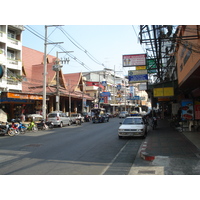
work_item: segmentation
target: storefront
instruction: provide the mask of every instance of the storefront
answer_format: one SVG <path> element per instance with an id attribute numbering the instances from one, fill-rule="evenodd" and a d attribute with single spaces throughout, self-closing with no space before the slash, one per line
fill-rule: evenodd
<path id="1" fill-rule="evenodd" d="M 13 93 L 9 92 L 6 92 L 1 94 L 0 103 L 0 108 L 5 111 L 8 115 L 8 121 L 9 121 L 14 118 L 21 118 L 21 115 L 23 114 L 26 116 L 28 114 L 36 113 L 37 111 L 41 109 L 42 108 L 38 105 L 41 105 L 42 101 L 42 96 L 30 94 Z"/>

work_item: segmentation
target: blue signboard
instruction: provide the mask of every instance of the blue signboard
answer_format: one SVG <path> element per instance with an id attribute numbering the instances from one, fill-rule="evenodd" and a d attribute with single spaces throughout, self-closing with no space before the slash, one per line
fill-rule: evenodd
<path id="1" fill-rule="evenodd" d="M 102 83 L 100 83 L 104 86 L 107 86 L 107 81 L 102 81 Z"/>
<path id="2" fill-rule="evenodd" d="M 110 92 L 103 92 L 99 94 L 101 95 L 99 96 L 103 97 L 107 96 L 108 97 L 109 96 L 110 98 L 111 94 Z"/>
<path id="3" fill-rule="evenodd" d="M 134 75 L 128 76 L 129 80 L 130 83 L 145 82 L 149 81 L 148 80 L 148 74 L 140 74 L 138 75 Z"/>

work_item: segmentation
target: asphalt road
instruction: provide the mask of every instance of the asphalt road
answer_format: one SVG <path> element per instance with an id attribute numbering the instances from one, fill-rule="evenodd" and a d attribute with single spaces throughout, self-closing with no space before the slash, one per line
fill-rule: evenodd
<path id="1" fill-rule="evenodd" d="M 128 174 L 136 156 L 143 139 L 139 138 L 129 139 L 118 139 L 117 132 L 121 119 L 117 118 L 113 118 L 107 123 L 102 123 L 94 124 L 91 122 L 86 122 L 79 126 L 74 125 L 67 127 L 59 128 L 55 128 L 52 130 L 47 131 L 29 132 L 24 135 L 20 135 L 12 137 L 6 136 L 0 136 L 0 174 L 3 175 L 7 174 L 8 175 L 123 175 Z"/>

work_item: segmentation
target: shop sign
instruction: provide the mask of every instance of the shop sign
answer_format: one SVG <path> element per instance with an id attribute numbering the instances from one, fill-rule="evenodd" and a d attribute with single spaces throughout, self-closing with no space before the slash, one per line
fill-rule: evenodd
<path id="1" fill-rule="evenodd" d="M 136 75 L 147 74 L 147 70 L 129 70 L 128 72 L 128 76 Z"/>
<path id="2" fill-rule="evenodd" d="M 164 88 L 155 88 L 153 89 L 153 93 L 154 97 L 165 97 L 174 96 L 174 88 L 172 87 L 166 87 Z"/>
<path id="3" fill-rule="evenodd" d="M 12 93 L 8 92 L 7 95 L 8 98 L 23 99 L 30 99 L 37 100 L 41 100 L 44 98 L 42 96 L 38 95 L 32 95 L 26 94 Z"/>
<path id="4" fill-rule="evenodd" d="M 123 67 L 139 66 L 145 66 L 146 64 L 146 54 L 134 54 L 132 55 L 123 55 Z"/>
<path id="5" fill-rule="evenodd" d="M 20 103 L 34 103 L 34 101 L 32 100 L 24 99 L 14 98 L 10 98 L 2 97 L 1 99 L 0 97 L 0 102 L 3 103 L 17 103 L 15 102 Z"/>
<path id="6" fill-rule="evenodd" d="M 104 92 L 100 93 L 101 98 L 102 97 L 106 97 L 111 96 L 111 93 L 109 92 Z"/>
<path id="7" fill-rule="evenodd" d="M 149 74 L 152 73 L 157 73 L 157 69 L 156 60 L 154 59 L 147 59 L 146 61 L 147 69 Z"/>
<path id="8" fill-rule="evenodd" d="M 146 74 L 138 74 L 140 75 L 136 75 L 128 76 L 129 82 L 129 83 L 133 83 L 146 82 L 148 81 L 148 75 Z"/>
<path id="9" fill-rule="evenodd" d="M 136 70 L 146 70 L 146 66 L 136 66 Z"/>

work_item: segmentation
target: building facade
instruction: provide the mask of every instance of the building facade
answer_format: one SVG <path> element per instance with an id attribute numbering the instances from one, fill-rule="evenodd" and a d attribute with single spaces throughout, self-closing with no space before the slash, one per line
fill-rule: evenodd
<path id="1" fill-rule="evenodd" d="M 22 72 L 22 32 L 25 28 L 21 25 L 0 25 L 0 64 L 4 69 L 4 75 L 0 80 L 0 90 L 1 92 L 6 91 L 21 91 L 22 89 L 22 85 L 21 81 L 23 73 Z"/>

